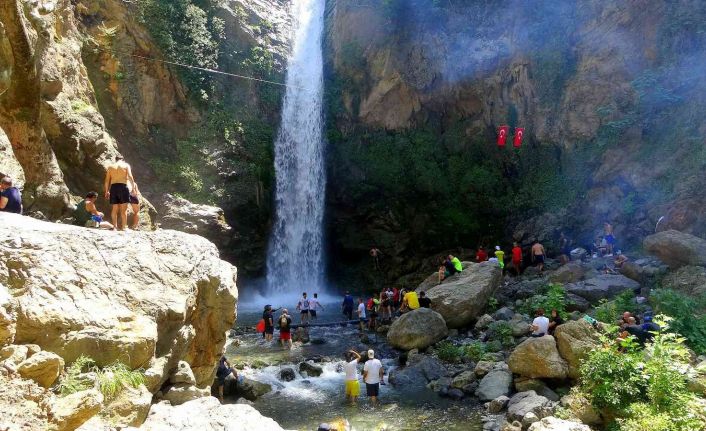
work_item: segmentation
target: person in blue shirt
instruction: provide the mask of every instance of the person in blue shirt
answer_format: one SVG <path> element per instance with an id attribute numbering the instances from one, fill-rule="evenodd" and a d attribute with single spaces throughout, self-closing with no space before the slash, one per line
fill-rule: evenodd
<path id="1" fill-rule="evenodd" d="M 22 200 L 20 191 L 15 186 L 14 188 L 12 178 L 8 177 L 4 177 L 0 182 L 0 211 L 22 214 L 23 207 L 22 206 Z"/>
<path id="2" fill-rule="evenodd" d="M 346 292 L 342 305 L 342 310 L 343 314 L 347 317 L 348 320 L 352 320 L 353 317 L 354 301 L 353 297 L 351 296 L 349 292 Z"/>

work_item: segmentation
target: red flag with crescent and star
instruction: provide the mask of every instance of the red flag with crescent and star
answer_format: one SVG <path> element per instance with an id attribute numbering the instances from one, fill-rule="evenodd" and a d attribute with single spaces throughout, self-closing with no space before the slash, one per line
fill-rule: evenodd
<path id="1" fill-rule="evenodd" d="M 497 144 L 499 147 L 503 147 L 506 145 L 506 141 L 509 131 L 509 126 L 505 125 L 498 127 L 498 133 Z"/>
<path id="2" fill-rule="evenodd" d="M 516 128 L 513 142 L 513 146 L 516 148 L 520 148 L 521 146 L 524 133 L 524 128 Z"/>

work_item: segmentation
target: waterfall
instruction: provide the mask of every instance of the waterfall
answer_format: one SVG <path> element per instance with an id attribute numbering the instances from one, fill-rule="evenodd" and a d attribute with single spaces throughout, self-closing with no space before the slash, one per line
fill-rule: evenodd
<path id="1" fill-rule="evenodd" d="M 269 294 L 299 295 L 302 291 L 314 292 L 323 290 L 324 262 L 323 255 L 323 220 L 325 193 L 325 177 L 323 155 L 323 120 L 322 116 L 323 70 L 322 40 L 325 0 L 293 0 L 293 9 L 295 33 L 293 47 L 288 62 L 286 82 L 288 86 L 284 98 L 281 125 L 275 144 L 276 195 L 275 199 L 276 216 L 270 239 L 267 262 L 267 285 Z"/>

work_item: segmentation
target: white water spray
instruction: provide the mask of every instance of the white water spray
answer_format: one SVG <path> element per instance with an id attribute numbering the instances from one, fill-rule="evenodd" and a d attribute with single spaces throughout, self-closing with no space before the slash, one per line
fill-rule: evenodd
<path id="1" fill-rule="evenodd" d="M 324 265 L 323 254 L 323 221 L 325 190 L 325 179 L 323 155 L 323 120 L 322 116 L 323 70 L 322 40 L 325 0 L 293 0 L 293 13 L 296 27 L 292 52 L 288 61 L 287 87 L 283 105 L 282 120 L 275 147 L 276 195 L 276 219 L 271 235 L 267 263 L 267 278 L 268 294 L 282 294 L 295 297 L 303 291 L 314 292 L 323 290 Z"/>

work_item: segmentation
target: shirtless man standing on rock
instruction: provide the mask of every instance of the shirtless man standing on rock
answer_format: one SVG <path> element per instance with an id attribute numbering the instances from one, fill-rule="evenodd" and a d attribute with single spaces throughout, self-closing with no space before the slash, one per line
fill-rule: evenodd
<path id="1" fill-rule="evenodd" d="M 130 165 L 124 161 L 122 156 L 119 155 L 115 157 L 115 163 L 111 164 L 107 169 L 104 185 L 105 191 L 105 198 L 109 200 L 112 206 L 111 216 L 113 225 L 119 230 L 125 230 L 127 227 L 127 208 L 130 201 L 130 190 L 127 185 L 129 180 L 132 189 L 137 190 L 136 185 L 132 174 Z M 120 213 L 121 224 L 118 226 L 118 213 Z"/>

